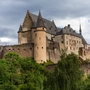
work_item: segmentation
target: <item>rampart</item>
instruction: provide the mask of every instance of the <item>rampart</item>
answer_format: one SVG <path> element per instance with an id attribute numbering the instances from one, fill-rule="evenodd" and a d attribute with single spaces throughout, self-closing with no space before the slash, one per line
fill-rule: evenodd
<path id="1" fill-rule="evenodd" d="M 33 58 L 34 56 L 34 51 L 33 53 L 34 49 L 33 51 L 34 44 L 32 43 L 28 44 L 24 44 L 20 45 L 12 45 L 0 46 L 0 58 L 3 58 L 5 55 L 6 54 L 9 52 L 15 52 L 21 56 L 24 57 L 29 57 Z"/>

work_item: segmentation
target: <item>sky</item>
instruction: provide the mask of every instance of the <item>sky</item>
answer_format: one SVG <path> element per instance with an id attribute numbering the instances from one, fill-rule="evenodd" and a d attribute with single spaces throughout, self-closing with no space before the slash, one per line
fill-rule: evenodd
<path id="1" fill-rule="evenodd" d="M 70 24 L 71 28 L 72 28 L 78 32 L 79 32 L 79 27 L 81 23 L 82 33 L 83 37 L 85 38 L 88 44 L 90 44 L 90 0 L 0 0 L 0 45 L 7 45 L 18 44 L 18 32 L 17 34 L 20 24 L 22 24 L 27 11 L 28 10 L 32 13 L 38 15 L 39 11 L 40 10 L 42 14 L 43 18 L 49 19 L 50 20 L 54 20 L 55 23 L 57 27 L 61 27 L 62 28 Z"/>

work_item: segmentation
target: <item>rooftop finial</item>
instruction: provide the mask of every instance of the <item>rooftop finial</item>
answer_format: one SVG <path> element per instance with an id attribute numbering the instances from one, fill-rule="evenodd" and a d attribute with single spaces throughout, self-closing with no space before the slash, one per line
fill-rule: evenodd
<path id="1" fill-rule="evenodd" d="M 81 20 L 80 19 L 79 28 L 79 32 L 81 36 L 82 33 L 81 24 Z"/>
<path id="2" fill-rule="evenodd" d="M 39 13 L 41 11 L 39 8 Z"/>

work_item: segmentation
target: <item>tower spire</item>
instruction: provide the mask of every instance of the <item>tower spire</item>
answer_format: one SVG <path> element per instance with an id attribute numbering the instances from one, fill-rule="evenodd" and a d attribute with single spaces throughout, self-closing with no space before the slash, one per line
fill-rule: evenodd
<path id="1" fill-rule="evenodd" d="M 39 11 L 37 22 L 37 27 L 45 27 L 44 23 L 40 10 Z"/>
<path id="2" fill-rule="evenodd" d="M 79 30 L 80 36 L 82 34 L 81 23 L 79 26 Z"/>

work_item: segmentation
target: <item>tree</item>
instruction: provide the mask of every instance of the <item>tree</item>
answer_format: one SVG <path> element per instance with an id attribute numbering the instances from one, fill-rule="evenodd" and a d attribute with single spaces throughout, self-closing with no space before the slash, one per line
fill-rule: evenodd
<path id="1" fill-rule="evenodd" d="M 75 54 L 72 53 L 68 55 L 64 53 L 63 54 L 61 57 L 61 60 L 60 60 L 55 68 L 55 69 L 52 73 L 51 71 L 51 75 L 49 77 L 47 75 L 47 79 L 48 78 L 46 84 L 47 82 L 47 88 L 48 86 L 49 90 L 82 90 L 80 86 L 79 85 L 81 81 L 82 75 L 83 75 L 81 71 L 80 70 L 80 62 L 78 58 Z"/>

